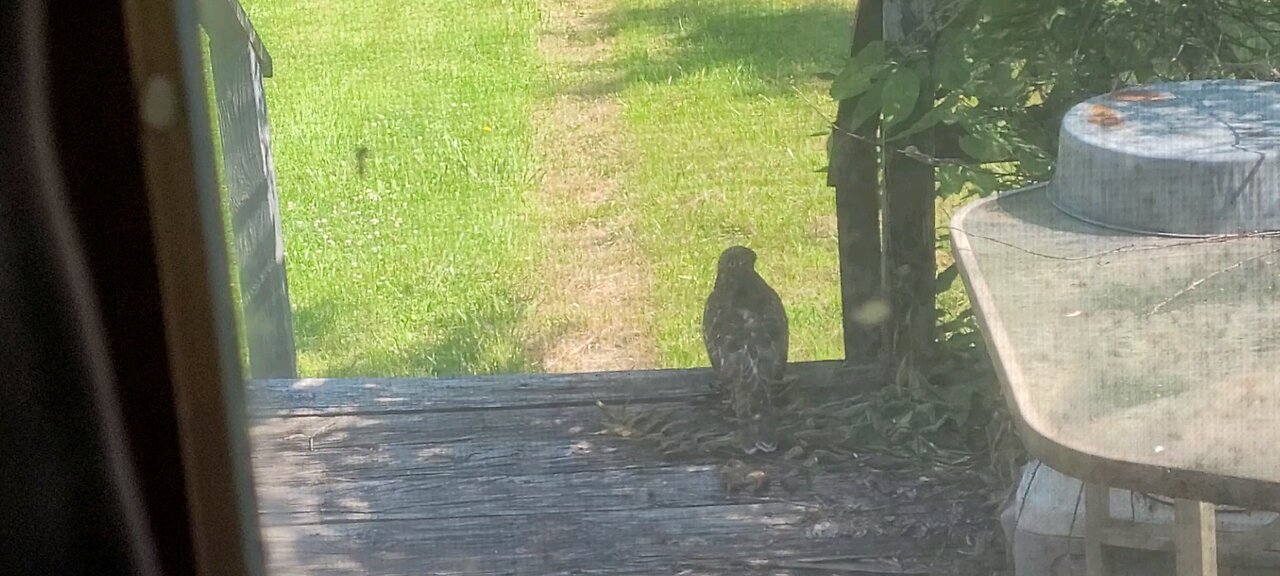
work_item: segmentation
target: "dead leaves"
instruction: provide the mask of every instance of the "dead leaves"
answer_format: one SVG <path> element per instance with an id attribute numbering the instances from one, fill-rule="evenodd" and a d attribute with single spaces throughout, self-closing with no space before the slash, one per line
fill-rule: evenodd
<path id="1" fill-rule="evenodd" d="M 1098 104 L 1092 104 L 1089 108 L 1089 112 L 1087 116 L 1087 122 L 1107 128 L 1121 126 L 1124 121 L 1119 112 L 1114 109 L 1104 105 Z"/>
<path id="2" fill-rule="evenodd" d="M 1176 98 L 1172 93 L 1142 88 L 1124 88 L 1107 94 L 1105 98 L 1114 102 L 1143 103 L 1167 101 Z M 1095 103 L 1089 106 L 1086 118 L 1089 123 L 1101 126 L 1105 128 L 1112 128 L 1124 125 L 1125 121 L 1123 114 L 1119 111 L 1107 105 Z"/>

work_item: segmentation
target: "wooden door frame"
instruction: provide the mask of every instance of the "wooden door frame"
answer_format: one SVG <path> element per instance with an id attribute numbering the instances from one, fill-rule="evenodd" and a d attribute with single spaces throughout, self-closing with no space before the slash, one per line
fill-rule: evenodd
<path id="1" fill-rule="evenodd" d="M 124 28 L 136 101 L 128 109 L 138 123 L 142 163 L 158 276 L 170 380 L 176 413 L 194 561 L 200 574 L 240 576 L 263 573 L 264 567 L 250 462 L 242 376 L 238 351 L 228 262 L 201 59 L 196 1 L 190 0 L 123 0 Z"/>

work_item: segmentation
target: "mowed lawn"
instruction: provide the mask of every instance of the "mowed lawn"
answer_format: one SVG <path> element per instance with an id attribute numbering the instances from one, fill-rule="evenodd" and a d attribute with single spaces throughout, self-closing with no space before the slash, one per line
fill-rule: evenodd
<path id="1" fill-rule="evenodd" d="M 659 356 L 665 366 L 707 365 L 699 331 L 703 300 L 712 286 L 715 259 L 724 247 L 740 243 L 754 248 L 759 255 L 758 270 L 781 294 L 791 321 L 791 357 L 799 360 L 841 358 L 838 264 L 833 190 L 825 185 L 825 139 L 811 134 L 827 130 L 824 115 L 835 115 L 825 85 L 815 75 L 836 68 L 849 48 L 850 3 L 806 0 L 621 0 L 614 19 L 621 51 L 617 63 L 628 82 L 621 94 L 626 110 L 624 117 L 636 156 L 634 170 L 624 179 L 628 200 L 643 218 L 638 234 L 654 268 L 654 318 Z"/>
<path id="2" fill-rule="evenodd" d="M 534 54 L 537 14 L 533 0 L 431 0 L 427 2 L 306 0 L 248 0 L 245 4 L 273 57 L 275 73 L 267 85 L 300 369 L 307 376 L 451 374 L 529 370 L 532 364 L 523 354 L 520 331 L 529 250 L 536 250 L 536 233 L 526 225 L 524 202 L 534 181 L 529 116 L 537 70 Z M 361 148 L 368 150 L 364 176 L 357 172 Z"/>
<path id="3" fill-rule="evenodd" d="M 244 0 L 273 57 L 275 75 L 267 84 L 301 371 L 308 376 L 379 376 L 536 371 L 540 365 L 531 342 L 546 329 L 531 322 L 531 305 L 547 280 L 536 267 L 545 249 L 532 205 L 538 180 L 531 111 L 557 90 L 537 54 L 538 0 L 432 0 L 428 2 L 303 0 Z M 761 272 L 780 291 L 790 311 L 794 359 L 834 358 L 840 356 L 838 279 L 832 192 L 820 170 L 825 164 L 824 116 L 835 112 L 816 73 L 835 69 L 848 48 L 849 3 L 808 0 L 617 0 L 607 16 L 614 48 L 600 75 L 621 79 L 608 87 L 619 102 L 626 157 L 613 209 L 634 215 L 634 232 L 651 274 L 650 308 L 635 314 L 655 340 L 658 367 L 706 365 L 698 330 L 703 299 L 711 285 L 716 255 L 729 244 L 744 243 L 759 251 Z M 364 175 L 359 174 L 360 149 L 368 150 Z"/>

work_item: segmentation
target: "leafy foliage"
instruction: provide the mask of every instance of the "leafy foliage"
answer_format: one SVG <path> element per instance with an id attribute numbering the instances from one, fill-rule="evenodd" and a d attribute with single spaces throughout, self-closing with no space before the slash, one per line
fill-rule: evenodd
<path id="1" fill-rule="evenodd" d="M 1275 51 L 1280 39 L 1280 0 L 1204 0 L 1193 2 L 1169 2 L 1161 0 L 1042 0 L 1031 2 L 1012 0 L 953 0 L 934 3 L 926 23 L 930 37 L 913 36 L 899 43 L 874 42 L 848 60 L 831 85 L 834 99 L 858 98 L 858 121 L 881 113 L 886 146 L 925 130 L 939 127 L 939 148 L 959 155 L 924 159 L 939 165 L 939 194 L 946 196 L 960 193 L 983 195 L 999 189 L 1048 179 L 1056 157 L 1058 127 L 1067 109 L 1080 100 L 1125 86 L 1155 81 L 1206 78 L 1280 78 Z M 909 127 L 901 124 L 921 89 L 936 89 L 935 106 Z"/>
<path id="2" fill-rule="evenodd" d="M 836 100 L 856 99 L 850 127 L 881 115 L 880 144 L 935 167 L 937 191 L 952 207 L 970 198 L 1049 179 L 1055 164 L 1061 119 L 1070 107 L 1087 98 L 1123 87 L 1153 82 L 1211 78 L 1280 79 L 1276 51 L 1280 38 L 1280 0 L 938 0 L 928 3 L 923 28 L 896 42 L 871 42 L 834 75 L 830 92 Z M 1008 432 L 1008 420 L 992 388 L 973 384 L 974 370 L 989 370 L 971 309 L 942 310 L 936 332 L 941 356 L 927 375 L 900 369 L 896 383 L 869 399 L 864 413 L 852 405 L 830 411 L 836 419 L 818 428 L 857 426 L 856 445 L 875 446 L 937 463 L 949 448 L 939 441 L 964 436 L 976 429 L 966 418 L 976 413 L 988 421 L 977 427 L 988 431 L 987 441 L 964 445 L 986 447 L 990 467 L 1018 460 L 1018 448 Z M 933 129 L 935 152 L 929 156 L 906 144 L 907 138 Z M 958 275 L 954 263 L 937 275 L 937 294 L 952 288 Z M 926 111 L 912 111 L 921 93 L 933 92 L 933 107 Z M 971 412 L 960 398 L 968 393 L 978 409 Z M 993 470 L 996 476 L 1013 481 L 1003 470 Z M 945 250 L 945 230 L 938 245 Z"/>
<path id="3" fill-rule="evenodd" d="M 1047 180 L 1053 174 L 1061 118 L 1071 106 L 1087 98 L 1126 86 L 1152 82 L 1208 78 L 1280 79 L 1276 50 L 1280 40 L 1280 0 L 1203 0 L 1189 3 L 1158 0 L 940 0 L 930 3 L 923 28 L 897 42 L 872 42 L 849 59 L 832 81 L 832 97 L 857 99 L 851 126 L 880 114 L 883 145 L 936 167 L 937 192 L 953 206 L 973 196 Z M 948 354 L 979 352 L 972 314 L 943 312 L 938 336 Z M 930 157 L 905 144 L 906 138 L 933 129 L 936 152 Z M 923 90 L 934 90 L 933 106 L 910 123 L 903 122 Z M 939 274 L 937 292 L 942 294 L 955 282 L 955 265 Z M 945 238 L 939 238 L 939 248 L 945 250 Z"/>

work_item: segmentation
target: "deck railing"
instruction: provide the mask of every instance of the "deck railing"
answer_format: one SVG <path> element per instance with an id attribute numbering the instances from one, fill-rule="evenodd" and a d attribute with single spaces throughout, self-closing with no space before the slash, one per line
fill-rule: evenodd
<path id="1" fill-rule="evenodd" d="M 222 155 L 232 227 L 235 260 L 237 264 L 248 351 L 248 376 L 252 378 L 291 378 L 297 376 L 296 357 L 288 292 L 279 200 L 276 186 L 263 78 L 272 76 L 272 60 L 247 15 L 237 0 L 199 0 L 200 23 L 209 41 Z"/>

